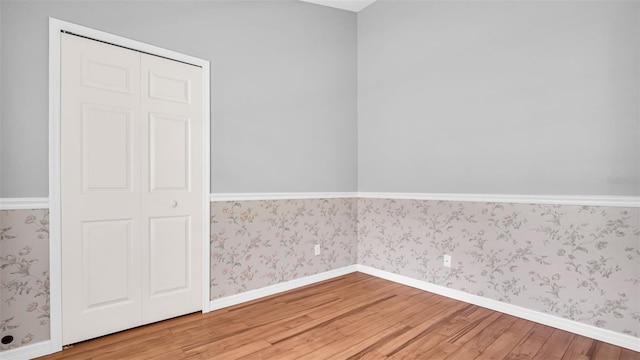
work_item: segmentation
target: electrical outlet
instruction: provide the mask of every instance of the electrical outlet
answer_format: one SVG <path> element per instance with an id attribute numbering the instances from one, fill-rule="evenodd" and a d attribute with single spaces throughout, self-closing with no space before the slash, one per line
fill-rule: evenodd
<path id="1" fill-rule="evenodd" d="M 451 262 L 452 260 L 451 255 L 444 255 L 444 261 L 443 265 L 446 267 L 451 267 Z"/>
<path id="2" fill-rule="evenodd" d="M 319 255 L 320 255 L 321 249 L 319 244 L 316 244 L 314 247 L 314 252 L 316 256 Z"/>

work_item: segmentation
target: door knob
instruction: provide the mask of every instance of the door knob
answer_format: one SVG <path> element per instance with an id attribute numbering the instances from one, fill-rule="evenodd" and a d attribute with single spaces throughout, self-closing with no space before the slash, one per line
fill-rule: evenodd
<path id="1" fill-rule="evenodd" d="M 169 202 L 169 204 L 170 206 L 175 208 L 175 206 L 176 208 L 178 204 L 176 200 L 173 200 Z"/>

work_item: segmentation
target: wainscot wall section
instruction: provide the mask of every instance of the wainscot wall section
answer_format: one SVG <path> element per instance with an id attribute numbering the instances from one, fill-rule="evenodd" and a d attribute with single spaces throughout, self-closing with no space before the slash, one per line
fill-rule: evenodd
<path id="1" fill-rule="evenodd" d="M 18 209 L 14 210 L 0 210 L 0 337 L 13 336 L 13 342 L 0 345 L 0 349 L 7 350 L 48 340 L 50 336 L 49 315 L 49 209 Z"/>
<path id="2" fill-rule="evenodd" d="M 476 300 L 494 300 L 489 306 L 503 312 L 501 303 L 508 304 L 626 335 L 619 339 L 639 351 L 640 316 L 640 209 L 636 207 L 611 207 L 416 200 L 358 199 L 358 264 L 442 287 L 445 295 L 451 289 L 474 295 Z M 447 253 L 453 259 L 451 268 L 443 266 L 443 257 Z M 564 330 L 581 331 L 578 327 L 569 324 Z M 562 321 L 554 321 L 551 325 L 562 326 Z M 530 320 L 542 320 L 532 316 Z"/>
<path id="3" fill-rule="evenodd" d="M 331 198 L 325 199 L 255 200 L 211 202 L 211 297 L 213 309 L 252 299 L 266 294 L 258 290 L 327 272 L 335 272 L 356 264 L 357 258 L 357 198 Z M 320 253 L 315 256 L 314 245 L 319 245 Z"/>
<path id="4" fill-rule="evenodd" d="M 354 194 L 335 195 L 211 196 L 211 281 L 210 296 L 212 309 L 220 308 L 355 271 L 364 272 L 576 332 L 638 351 L 640 346 L 640 207 L 636 198 L 625 200 L 630 206 L 534 204 L 502 202 L 373 198 Z M 2 201 L 0 211 L 0 275 L 2 295 L 0 338 L 11 334 L 15 341 L 1 347 L 0 358 L 26 358 L 50 337 L 48 320 L 49 286 L 48 211 L 44 205 L 32 211 L 27 204 L 13 207 Z M 451 268 L 443 267 L 443 254 L 451 255 L 453 260 Z M 315 244 L 320 245 L 320 255 L 313 254 Z"/>

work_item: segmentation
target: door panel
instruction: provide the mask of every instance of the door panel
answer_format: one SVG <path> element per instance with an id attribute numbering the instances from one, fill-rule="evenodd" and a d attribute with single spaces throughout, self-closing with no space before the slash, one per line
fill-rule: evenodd
<path id="1" fill-rule="evenodd" d="M 90 104 L 84 104 L 82 120 L 82 145 L 83 189 L 87 191 L 132 191 L 131 184 L 132 171 L 131 166 L 132 162 L 131 111 L 127 109 L 112 108 Z"/>
<path id="2" fill-rule="evenodd" d="M 182 291 L 188 291 L 191 285 L 190 280 L 191 265 L 190 216 L 184 216 L 174 217 L 150 218 L 150 297 L 163 296 Z"/>
<path id="3" fill-rule="evenodd" d="M 138 262 L 133 256 L 132 245 L 133 237 L 131 224 L 133 219 L 125 219 L 121 220 L 83 222 L 82 257 L 83 264 L 82 268 L 83 280 L 82 287 L 85 292 L 85 310 L 98 310 L 103 307 L 117 305 L 123 302 L 134 302 L 136 287 L 130 280 L 133 276 L 129 273 Z"/>
<path id="4" fill-rule="evenodd" d="M 124 66 L 119 66 L 116 60 L 111 62 L 98 59 L 87 56 L 83 56 L 82 69 L 82 84 L 87 87 L 93 87 L 106 90 L 110 90 L 128 93 L 132 93 L 132 77 L 136 74 L 132 74 L 131 68 Z"/>
<path id="5" fill-rule="evenodd" d="M 140 257 L 140 150 L 131 144 L 132 139 L 140 137 L 140 82 L 132 80 L 140 77 L 140 58 L 138 53 L 72 35 L 61 34 L 61 143 L 62 271 L 63 343 L 68 344 L 140 325 L 141 319 L 140 309 L 141 303 L 141 269 L 130 264 Z M 126 250 L 125 254 L 114 255 L 115 250 Z M 98 63 L 87 59 L 100 59 Z M 107 290 L 113 290 L 114 294 L 107 294 Z"/>
<path id="6" fill-rule="evenodd" d="M 147 162 L 142 173 L 142 221 L 149 225 L 142 228 L 148 232 L 141 237 L 146 240 L 143 246 L 143 276 L 151 280 L 143 286 L 143 323 L 155 322 L 159 316 L 175 316 L 201 309 L 201 275 L 202 204 L 203 199 L 202 188 L 202 130 L 201 68 L 186 64 L 148 55 L 142 54 L 141 62 L 142 86 L 142 116 L 145 120 L 141 128 L 142 133 L 141 156 Z M 172 264 L 172 274 L 168 274 L 167 263 Z"/>
<path id="7" fill-rule="evenodd" d="M 178 78 L 167 75 L 150 72 L 149 75 L 149 97 L 154 99 L 170 101 L 189 104 L 190 102 L 190 96 L 192 87 L 188 78 Z"/>
<path id="8" fill-rule="evenodd" d="M 191 138 L 190 119 L 150 113 L 149 115 L 150 125 L 149 135 L 150 139 L 149 159 L 150 163 L 150 192 L 163 191 L 189 191 L 191 167 L 190 159 L 191 147 Z"/>

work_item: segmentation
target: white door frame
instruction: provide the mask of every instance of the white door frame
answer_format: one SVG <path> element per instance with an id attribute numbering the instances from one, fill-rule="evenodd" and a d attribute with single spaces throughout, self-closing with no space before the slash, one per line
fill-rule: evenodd
<path id="1" fill-rule="evenodd" d="M 202 312 L 210 312 L 210 244 L 209 240 L 210 226 L 210 84 L 210 65 L 209 61 L 118 36 L 49 17 L 49 166 L 50 256 L 50 339 L 51 353 L 62 349 L 61 242 L 61 199 L 60 118 L 60 88 L 61 80 L 60 76 L 61 32 L 63 31 L 112 44 L 202 67 L 202 85 L 203 107 L 202 112 L 203 164 L 202 214 L 203 218 L 202 259 Z"/>

